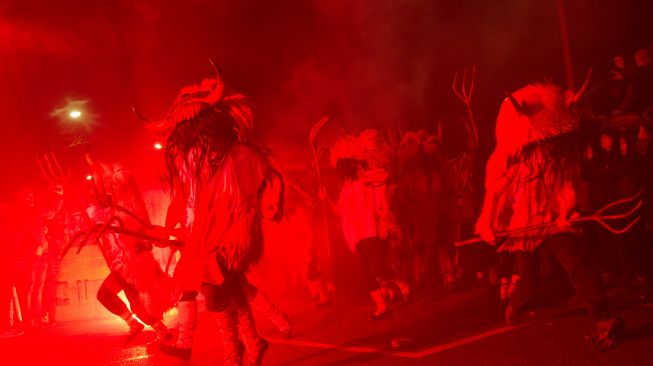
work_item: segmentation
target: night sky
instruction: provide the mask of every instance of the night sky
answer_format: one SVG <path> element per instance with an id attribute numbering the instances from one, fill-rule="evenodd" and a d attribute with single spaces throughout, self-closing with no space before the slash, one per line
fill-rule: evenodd
<path id="1" fill-rule="evenodd" d="M 90 141 L 90 150 L 101 160 L 124 161 L 144 176 L 156 176 L 162 159 L 150 146 L 158 139 L 144 130 L 130 110 L 133 103 L 152 120 L 161 117 L 181 86 L 212 76 L 208 57 L 218 62 L 229 87 L 250 96 L 256 112 L 256 129 L 279 156 L 302 163 L 306 155 L 309 128 L 321 117 L 329 114 L 344 131 L 355 132 L 367 127 L 433 128 L 442 119 L 445 131 L 445 147 L 453 151 L 461 145 L 463 106 L 450 91 L 454 71 L 478 64 L 479 78 L 473 104 L 481 127 L 483 150 L 491 149 L 494 121 L 504 90 L 514 90 L 528 83 L 549 79 L 564 85 L 564 72 L 556 0 L 441 1 L 437 0 L 355 1 L 325 0 L 232 1 L 78 0 L 3 0 L 0 4 L 0 102 L 1 166 L 6 175 L 0 184 L 2 198 L 10 198 L 17 187 L 39 177 L 33 159 L 47 151 L 55 151 L 75 175 L 84 176 L 81 153 L 87 146 L 66 147 L 79 135 Z M 577 84 L 589 67 L 594 67 L 596 80 L 602 78 L 616 52 L 630 57 L 637 48 L 653 46 L 653 15 L 651 1 L 565 0 Z M 86 100 L 85 127 L 65 125 L 50 113 L 65 106 L 69 100 Z"/>

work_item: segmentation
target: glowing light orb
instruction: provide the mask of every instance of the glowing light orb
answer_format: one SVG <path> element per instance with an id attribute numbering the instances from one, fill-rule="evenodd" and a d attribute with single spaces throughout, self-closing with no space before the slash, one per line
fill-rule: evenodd
<path id="1" fill-rule="evenodd" d="M 69 113 L 69 116 L 74 119 L 78 119 L 82 115 L 81 111 L 77 110 L 74 110 Z"/>
<path id="2" fill-rule="evenodd" d="M 91 181 L 93 179 L 92 175 L 87 175 L 85 178 L 86 180 Z"/>
<path id="3" fill-rule="evenodd" d="M 164 147 L 163 146 L 162 144 L 157 142 L 157 143 L 154 144 L 154 149 L 159 150 L 160 150 Z"/>

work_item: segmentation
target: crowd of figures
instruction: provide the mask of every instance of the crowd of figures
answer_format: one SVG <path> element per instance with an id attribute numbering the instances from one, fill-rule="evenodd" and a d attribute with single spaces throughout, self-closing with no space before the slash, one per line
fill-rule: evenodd
<path id="1" fill-rule="evenodd" d="M 39 327 L 53 324 L 55 320 L 57 278 L 60 268 L 60 255 L 67 238 L 67 223 L 63 205 L 63 190 L 61 186 L 53 185 L 36 200 L 33 188 L 25 187 L 17 193 L 15 202 L 9 207 L 3 207 L 2 224 L 3 239 L 12 244 L 3 246 L 2 259 L 2 309 L 4 316 L 4 326 L 9 327 L 8 334 L 16 334 L 22 329 L 21 320 L 26 326 Z M 37 201 L 43 204 L 37 206 Z"/>
<path id="2" fill-rule="evenodd" d="M 337 228 L 355 258 L 374 306 L 370 318 L 381 319 L 395 307 L 409 300 L 412 291 L 462 290 L 481 282 L 497 286 L 497 296 L 506 303 L 506 322 L 515 324 L 536 290 L 542 258 L 556 257 L 579 296 L 589 304 L 596 322 L 595 337 L 601 347 L 609 347 L 624 324 L 610 308 L 605 289 L 614 286 L 646 286 L 653 277 L 649 270 L 653 252 L 646 245 L 653 229 L 650 200 L 653 78 L 647 49 L 636 52 L 633 66 L 616 56 L 614 68 L 602 82 L 590 83 L 589 75 L 580 91 L 566 90 L 550 83 L 531 84 L 505 96 L 496 123 L 496 147 L 486 164 L 484 200 L 475 199 L 482 176 L 474 171 L 479 141 L 470 108 L 465 152 L 450 160 L 442 150 L 443 132 L 410 131 L 396 135 L 372 129 L 338 138 L 329 149 L 330 161 L 340 177 L 337 196 L 320 182 L 319 192 L 313 196 L 294 179 L 286 179 L 270 164 L 268 150 L 252 136 L 253 116 L 244 95 L 226 92 L 220 75 L 182 89 L 163 121 L 145 123 L 150 130 L 166 138 L 165 156 L 171 201 L 164 226 L 152 225 L 134 176 L 118 164 L 99 163 L 88 154 L 84 157 L 92 173 L 88 180 L 88 208 L 76 219 L 66 213 L 64 202 L 67 180 L 53 155 L 39 166 L 51 183 L 38 206 L 30 189 L 21 190 L 14 206 L 5 208 L 2 222 L 14 245 L 3 246 L 2 309 L 10 335 L 28 328 L 41 328 L 55 322 L 55 285 L 62 257 L 71 245 L 97 241 L 110 272 L 96 295 L 104 307 L 127 323 L 129 340 L 141 332 L 146 324 L 155 329 L 162 352 L 186 359 L 190 358 L 197 313 L 196 299 L 200 293 L 221 331 L 225 365 L 260 365 L 269 343 L 257 333 L 251 308 L 267 315 L 286 337 L 293 336 L 290 321 L 247 277 L 248 269 L 263 256 L 263 240 L 286 213 L 293 215 L 305 208 L 303 227 L 278 232 L 279 236 L 315 231 L 321 206 L 327 233 L 329 212 L 339 216 Z M 328 277 L 333 270 L 326 269 L 316 242 L 309 245 L 306 278 L 321 307 L 333 301 Z M 170 247 L 180 251 L 180 260 L 171 279 L 151 255 L 153 246 Z M 176 305 L 179 313 L 178 332 L 171 332 L 162 320 L 165 311 Z M 469 109 L 472 84 L 454 90 Z M 116 295 L 123 290 L 129 305 Z M 477 234 L 479 240 L 463 241 Z"/>
<path id="3" fill-rule="evenodd" d="M 583 263 L 593 275 L 600 277 L 603 287 L 646 286 L 652 275 L 647 269 L 653 254 L 646 244 L 650 238 L 651 220 L 649 197 L 651 189 L 650 152 L 653 86 L 648 51 L 642 48 L 634 56 L 634 68 L 625 68 L 621 59 L 621 75 L 613 69 L 601 82 L 589 84 L 589 76 L 580 92 L 566 91 L 549 83 L 529 85 L 509 95 L 502 106 L 497 122 L 497 149 L 486 166 L 486 201 L 477 205 L 474 196 L 473 168 L 469 161 L 475 152 L 469 148 L 461 158 L 447 160 L 441 148 L 443 135 L 422 130 L 406 132 L 397 140 L 380 131 L 370 130 L 338 140 L 331 149 L 331 159 L 343 181 L 337 201 L 345 239 L 360 261 L 362 271 L 376 305 L 373 317 L 384 314 L 393 302 L 404 300 L 411 286 L 441 285 L 450 290 L 464 289 L 479 283 L 490 283 L 498 287 L 501 300 L 507 303 L 525 272 L 529 287 L 534 287 L 539 258 L 547 259 L 553 250 L 539 247 L 543 239 L 553 233 L 529 232 L 523 235 L 503 235 L 498 242 L 493 238 L 498 231 L 515 230 L 554 221 L 561 213 L 561 206 L 568 205 L 569 219 L 580 222 L 564 232 L 572 232 Z M 568 180 L 574 195 L 548 208 L 551 193 Z M 476 231 L 486 241 L 467 244 L 460 239 L 473 236 Z M 625 199 L 623 203 L 602 212 L 603 216 L 592 215 L 605 207 Z M 532 187 L 518 180 L 543 182 Z M 545 161 L 552 157 L 564 167 Z"/>

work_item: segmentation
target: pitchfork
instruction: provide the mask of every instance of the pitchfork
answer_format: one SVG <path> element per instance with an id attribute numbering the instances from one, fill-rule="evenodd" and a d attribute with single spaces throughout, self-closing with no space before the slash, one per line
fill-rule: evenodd
<path id="1" fill-rule="evenodd" d="M 44 154 L 42 159 L 37 158 L 36 160 L 37 166 L 42 174 L 50 183 L 55 184 L 64 185 L 69 182 L 70 176 L 70 170 L 64 171 L 54 153 L 50 152 L 49 154 Z"/>
<path id="2" fill-rule="evenodd" d="M 641 215 L 633 216 L 641 207 L 643 203 L 641 197 L 644 189 L 640 189 L 635 195 L 609 203 L 597 211 L 590 215 L 571 218 L 568 222 L 575 224 L 585 222 L 596 222 L 610 232 L 619 235 L 627 232 L 641 220 Z M 495 234 L 496 238 L 503 238 L 531 231 L 550 228 L 555 226 L 556 222 L 549 222 L 538 224 L 501 232 Z M 482 242 L 485 242 L 481 237 L 474 238 L 454 243 L 455 247 L 461 247 Z M 610 210 L 627 205 L 635 203 L 633 207 L 627 211 L 615 214 L 608 214 Z M 615 226 L 616 222 L 624 219 L 629 220 L 626 226 L 620 229 Z"/>
<path id="3" fill-rule="evenodd" d="M 125 228 L 122 219 L 117 216 L 112 216 L 105 224 L 96 224 L 87 231 L 83 231 L 75 235 L 67 246 L 62 252 L 61 258 L 63 258 L 69 249 L 78 241 L 80 242 L 77 252 L 78 255 L 83 248 L 89 241 L 92 236 L 95 236 L 96 240 L 104 235 L 108 232 L 112 232 L 123 235 L 131 236 L 140 239 L 155 242 L 164 243 L 172 247 L 180 247 L 184 244 L 182 241 L 174 239 L 165 239 L 149 235 L 145 233 L 138 231 Z M 124 212 L 133 217 L 144 226 L 151 228 L 152 226 L 127 209 L 121 206 L 118 206 L 119 211 Z M 118 225 L 113 225 L 114 221 Z"/>

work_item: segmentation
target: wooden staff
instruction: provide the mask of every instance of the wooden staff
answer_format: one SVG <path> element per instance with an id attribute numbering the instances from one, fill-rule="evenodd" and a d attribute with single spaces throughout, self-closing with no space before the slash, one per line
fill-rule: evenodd
<path id="1" fill-rule="evenodd" d="M 320 204 L 322 218 L 324 229 L 324 237 L 326 245 L 326 249 L 327 257 L 331 258 L 331 244 L 329 232 L 327 210 L 325 199 L 323 196 L 326 192 L 322 177 L 321 171 L 319 165 L 319 156 L 317 144 L 317 135 L 319 131 L 330 119 L 328 116 L 324 116 L 312 127 L 309 139 L 313 154 L 313 158 L 318 180 Z"/>

